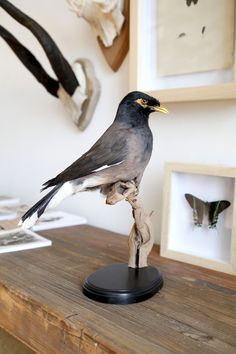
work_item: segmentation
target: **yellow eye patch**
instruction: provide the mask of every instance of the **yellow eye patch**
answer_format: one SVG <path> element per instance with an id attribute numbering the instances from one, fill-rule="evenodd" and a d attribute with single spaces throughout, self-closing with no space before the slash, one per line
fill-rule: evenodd
<path id="1" fill-rule="evenodd" d="M 135 101 L 144 108 L 148 107 L 148 101 L 144 99 L 140 98 Z"/>

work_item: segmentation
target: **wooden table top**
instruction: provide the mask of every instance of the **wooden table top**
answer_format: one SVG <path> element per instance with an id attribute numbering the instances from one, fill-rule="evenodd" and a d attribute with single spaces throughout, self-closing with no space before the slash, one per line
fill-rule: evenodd
<path id="1" fill-rule="evenodd" d="M 0 326 L 22 341 L 37 352 L 45 354 L 50 353 L 118 353 L 122 354 L 131 353 L 172 353 L 206 353 L 236 354 L 236 277 L 166 259 L 159 256 L 158 247 L 154 247 L 149 260 L 150 264 L 158 267 L 164 274 L 164 286 L 160 293 L 141 303 L 129 305 L 112 305 L 95 302 L 85 297 L 81 290 L 84 279 L 98 268 L 114 263 L 126 262 L 128 257 L 127 238 L 111 232 L 84 225 L 75 227 L 45 231 L 40 233 L 53 241 L 53 245 L 49 247 L 0 255 Z"/>

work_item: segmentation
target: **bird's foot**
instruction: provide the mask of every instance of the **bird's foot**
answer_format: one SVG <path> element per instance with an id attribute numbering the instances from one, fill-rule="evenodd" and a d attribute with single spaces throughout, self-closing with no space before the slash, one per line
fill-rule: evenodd
<path id="1" fill-rule="evenodd" d="M 135 196 L 138 194 L 138 190 L 136 185 L 134 181 L 132 180 L 133 181 L 124 182 L 120 182 L 120 186 L 124 189 L 123 193 L 122 193 L 125 198 L 128 198 L 130 195 Z"/>
<path id="2" fill-rule="evenodd" d="M 113 205 L 120 201 L 129 198 L 132 194 L 132 198 L 134 198 L 134 196 L 138 194 L 136 185 L 134 181 L 129 181 L 127 182 L 118 182 L 113 185 L 111 189 L 107 195 L 106 202 L 108 204 Z"/>

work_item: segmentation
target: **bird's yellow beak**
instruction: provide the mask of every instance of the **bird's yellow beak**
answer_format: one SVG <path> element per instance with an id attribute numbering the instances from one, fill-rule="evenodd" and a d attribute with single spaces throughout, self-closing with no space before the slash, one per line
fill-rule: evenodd
<path id="1" fill-rule="evenodd" d="M 152 107 L 155 112 L 159 112 L 167 114 L 169 113 L 167 109 L 163 106 L 154 106 Z"/>

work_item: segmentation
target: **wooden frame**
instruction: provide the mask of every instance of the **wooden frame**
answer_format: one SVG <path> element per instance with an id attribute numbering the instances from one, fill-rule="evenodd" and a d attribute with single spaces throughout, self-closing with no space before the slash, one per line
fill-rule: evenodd
<path id="1" fill-rule="evenodd" d="M 161 256 L 231 274 L 236 274 L 236 168 L 219 167 L 202 165 L 198 165 L 174 163 L 167 163 L 165 171 L 162 229 L 161 244 Z M 197 226 L 193 225 L 192 218 L 188 219 L 192 226 L 192 234 L 189 228 L 183 228 L 182 225 L 186 219 L 182 216 L 186 211 L 180 208 L 186 208 L 192 211 L 184 197 L 184 193 L 189 193 L 202 191 L 204 195 L 209 197 L 210 190 L 214 190 L 212 201 L 214 197 L 223 199 L 227 197 L 231 202 L 228 221 L 228 226 L 226 221 L 227 215 L 222 223 L 223 227 L 221 230 L 216 229 L 209 231 L 206 227 L 198 231 Z M 207 248 L 207 242 L 212 242 L 211 247 Z M 188 188 L 191 182 L 193 187 L 191 191 Z M 223 189 L 217 193 L 218 186 Z M 188 230 L 185 236 L 182 230 Z M 214 252 L 221 252 L 222 248 L 222 253 L 215 255 Z M 183 200 L 179 202 L 178 196 Z M 223 212 L 218 220 L 223 217 Z M 192 242 L 195 242 L 195 249 Z M 227 257 L 222 255 L 227 253 Z M 198 232 L 201 232 L 200 238 Z M 204 179 L 205 183 L 201 183 Z M 213 251 L 218 248 L 218 251 Z"/>
<path id="2" fill-rule="evenodd" d="M 190 87 L 183 87 L 162 89 L 159 86 L 157 79 L 153 85 L 150 77 L 149 83 L 144 84 L 145 78 L 145 71 L 148 75 L 149 65 L 145 64 L 144 63 L 143 57 L 147 57 L 155 54 L 155 44 L 153 44 L 158 42 L 155 38 L 151 41 L 142 36 L 144 28 L 148 25 L 149 21 L 145 21 L 144 18 L 149 18 L 147 12 L 145 13 L 146 17 L 143 15 L 144 11 L 151 11 L 147 9 L 156 4 L 157 0 L 131 0 L 130 19 L 130 89 L 131 91 L 135 90 L 144 91 L 153 96 L 157 97 L 162 102 L 202 101 L 210 100 L 229 99 L 236 98 L 236 59 L 234 61 L 234 65 L 230 73 L 231 77 L 230 81 L 211 84 L 211 82 L 203 85 L 196 85 L 191 83 Z M 235 51 L 233 56 L 236 58 Z M 142 50 L 144 45 L 145 50 Z"/>

